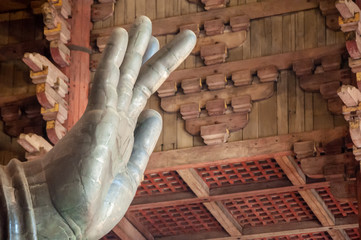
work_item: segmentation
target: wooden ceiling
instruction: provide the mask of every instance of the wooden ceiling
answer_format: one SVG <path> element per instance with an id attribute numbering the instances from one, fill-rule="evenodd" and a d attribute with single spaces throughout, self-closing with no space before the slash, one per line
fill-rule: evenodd
<path id="1" fill-rule="evenodd" d="M 25 62 L 32 70 L 33 83 L 39 84 L 34 76 L 51 67 L 63 79 L 69 78 L 69 95 L 60 97 L 66 108 L 66 120 L 61 123 L 62 128 L 69 129 L 79 118 L 86 104 L 90 72 L 95 70 L 105 43 L 115 25 L 128 28 L 137 15 L 146 15 L 153 20 L 153 31 L 162 46 L 184 27 L 196 30 L 203 45 L 215 44 L 207 51 L 202 47 L 171 75 L 157 95 L 152 96 L 147 107 L 157 109 L 164 118 L 164 128 L 135 197 L 125 217 L 104 239 L 312 239 L 360 239 L 358 220 L 358 203 L 355 189 L 358 166 L 352 153 L 352 143 L 342 113 L 342 103 L 336 92 L 341 84 L 355 84 L 355 77 L 347 63 L 348 59 L 343 33 L 339 31 L 337 8 L 334 0 L 312 1 L 301 0 L 291 3 L 287 0 L 232 0 L 228 1 L 138 0 L 99 1 L 95 2 L 90 13 L 90 4 L 94 1 L 73 0 L 72 13 L 63 5 L 61 34 L 70 36 L 61 38 L 42 24 L 37 24 L 37 29 L 32 29 L 31 37 L 24 38 L 22 30 L 31 20 L 34 25 L 41 15 L 34 16 L 29 1 L 12 0 L 0 3 L 0 37 L 0 51 L 5 52 L 0 58 L 0 77 L 12 80 L 2 84 L 0 103 L 4 131 L 12 130 L 14 137 L 25 131 L 35 131 L 28 126 L 14 127 L 35 115 L 40 118 L 40 105 L 35 113 L 28 110 L 27 99 L 36 96 L 35 90 L 29 87 L 28 69 L 19 61 L 25 51 L 39 52 L 47 57 L 27 55 Z M 11 139 L 1 135 L 0 143 L 14 150 Z M 27 154 L 29 161 L 46 153 L 36 151 Z M 219 42 L 225 43 L 219 54 L 211 51 Z M 40 130 L 36 133 L 51 141 L 50 134 Z M 94 28 L 84 33 L 77 29 L 91 29 L 91 14 Z M 210 125 L 210 133 L 206 134 L 201 129 Z M 52 118 L 47 122 L 58 120 L 59 110 Z M 236 121 L 236 114 L 243 114 L 242 121 Z M 23 72 L 23 79 L 14 73 Z M 61 41 L 56 46 L 48 42 Z M 183 108 L 192 103 L 194 108 Z M 213 126 L 222 123 L 222 129 Z M 80 7 L 84 2 L 89 8 Z"/>

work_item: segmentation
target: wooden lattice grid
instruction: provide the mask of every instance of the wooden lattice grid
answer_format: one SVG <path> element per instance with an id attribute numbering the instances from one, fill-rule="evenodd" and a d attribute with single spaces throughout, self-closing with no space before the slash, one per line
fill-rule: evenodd
<path id="1" fill-rule="evenodd" d="M 150 233 L 155 237 L 170 236 L 174 235 L 187 234 L 210 231 L 222 231 L 222 227 L 203 205 L 204 204 L 197 204 L 179 205 L 175 206 L 155 208 L 139 210 L 130 212 L 138 219 L 138 221 L 142 224 L 147 227 Z"/>
<path id="2" fill-rule="evenodd" d="M 353 228 L 355 229 L 346 229 L 345 231 L 349 237 L 350 239 L 351 240 L 358 240 L 360 239 L 360 235 L 359 230 L 358 228 Z"/>
<path id="3" fill-rule="evenodd" d="M 358 211 L 357 202 L 341 202 L 336 199 L 335 198 L 330 190 L 330 188 L 318 188 L 320 189 L 316 189 L 316 190 L 319 194 L 327 206 L 335 217 L 344 217 L 350 214 L 358 214 Z"/>
<path id="4" fill-rule="evenodd" d="M 242 162 L 238 163 L 220 165 L 216 165 L 207 167 L 198 168 L 196 169 L 198 173 L 207 184 L 210 188 L 223 186 L 225 185 L 240 184 L 256 182 L 262 182 L 266 181 L 287 178 L 280 167 L 274 159 L 265 159 L 263 160 Z"/>
<path id="5" fill-rule="evenodd" d="M 165 172 L 146 174 L 144 175 L 144 179 L 141 183 L 141 184 L 138 188 L 136 195 L 139 196 L 144 195 L 161 194 L 175 192 L 181 192 L 188 191 L 188 187 L 181 178 L 176 171 L 168 171 L 170 172 Z"/>
<path id="6" fill-rule="evenodd" d="M 236 218 L 240 225 L 244 227 L 249 226 L 257 226 L 290 222 L 299 222 L 314 219 L 316 218 L 302 197 L 296 192 L 288 192 L 290 193 L 271 194 L 240 198 L 223 201 L 223 203 L 232 215 Z"/>
<path id="7" fill-rule="evenodd" d="M 310 233 L 293 235 L 283 236 L 273 237 L 269 238 L 265 238 L 255 239 L 258 240 L 328 240 L 328 239 L 332 240 L 331 236 L 326 232 L 319 232 L 315 233 Z"/>

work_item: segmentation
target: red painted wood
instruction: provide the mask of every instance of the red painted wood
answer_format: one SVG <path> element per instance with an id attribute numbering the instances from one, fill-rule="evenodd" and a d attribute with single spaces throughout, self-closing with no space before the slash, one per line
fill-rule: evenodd
<path id="1" fill-rule="evenodd" d="M 65 69 L 65 71 L 69 77 L 70 81 L 69 98 L 68 100 L 69 104 L 69 111 L 68 124 L 67 128 L 70 129 L 79 119 L 85 110 L 88 100 L 89 85 L 90 81 L 89 60 L 89 53 L 78 51 L 71 51 L 71 63 L 69 67 Z M 92 0 L 74 0 L 73 2 L 71 27 L 72 31 L 70 44 L 87 48 L 90 48 L 90 32 L 92 27 L 91 18 L 91 8 Z"/>

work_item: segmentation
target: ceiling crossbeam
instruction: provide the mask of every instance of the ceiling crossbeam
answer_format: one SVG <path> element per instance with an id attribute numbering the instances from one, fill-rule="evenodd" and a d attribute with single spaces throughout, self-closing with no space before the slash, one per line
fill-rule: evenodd
<path id="1" fill-rule="evenodd" d="M 314 214 L 323 226 L 335 226 L 335 218 L 328 208 L 325 203 L 316 191 L 315 189 L 309 189 L 307 190 L 298 190 L 299 193 L 310 208 Z M 282 156 L 274 158 L 292 183 L 294 185 L 301 185 L 306 183 L 306 177 L 300 168 L 295 161 L 293 156 Z M 342 230 L 330 229 L 332 230 L 328 230 L 329 235 L 334 239 L 341 240 L 345 240 L 349 239 L 348 235 Z"/>

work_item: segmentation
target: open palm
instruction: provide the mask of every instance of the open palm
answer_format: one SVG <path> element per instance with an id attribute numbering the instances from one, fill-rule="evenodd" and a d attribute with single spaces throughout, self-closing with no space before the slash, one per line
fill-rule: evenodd
<path id="1" fill-rule="evenodd" d="M 160 115 L 152 110 L 142 111 L 148 99 L 166 79 L 190 53 L 196 43 L 196 38 L 192 31 L 182 32 L 170 43 L 160 50 L 146 62 L 142 65 L 143 55 L 151 55 L 157 45 L 156 39 L 151 36 L 151 21 L 145 17 L 139 17 L 128 34 L 124 29 L 118 28 L 113 32 L 95 76 L 87 108 L 83 116 L 65 137 L 48 154 L 41 163 L 49 191 L 50 200 L 55 210 L 63 220 L 62 233 L 57 233 L 59 237 L 74 235 L 78 239 L 97 239 L 111 230 L 124 215 L 134 196 L 137 188 L 141 180 L 150 155 L 154 148 L 162 128 L 162 121 Z M 38 229 L 44 237 L 48 237 L 49 224 L 46 228 L 39 223 Z M 68 231 L 67 224 L 70 228 L 72 233 Z M 50 217 L 42 216 L 45 220 Z"/>

